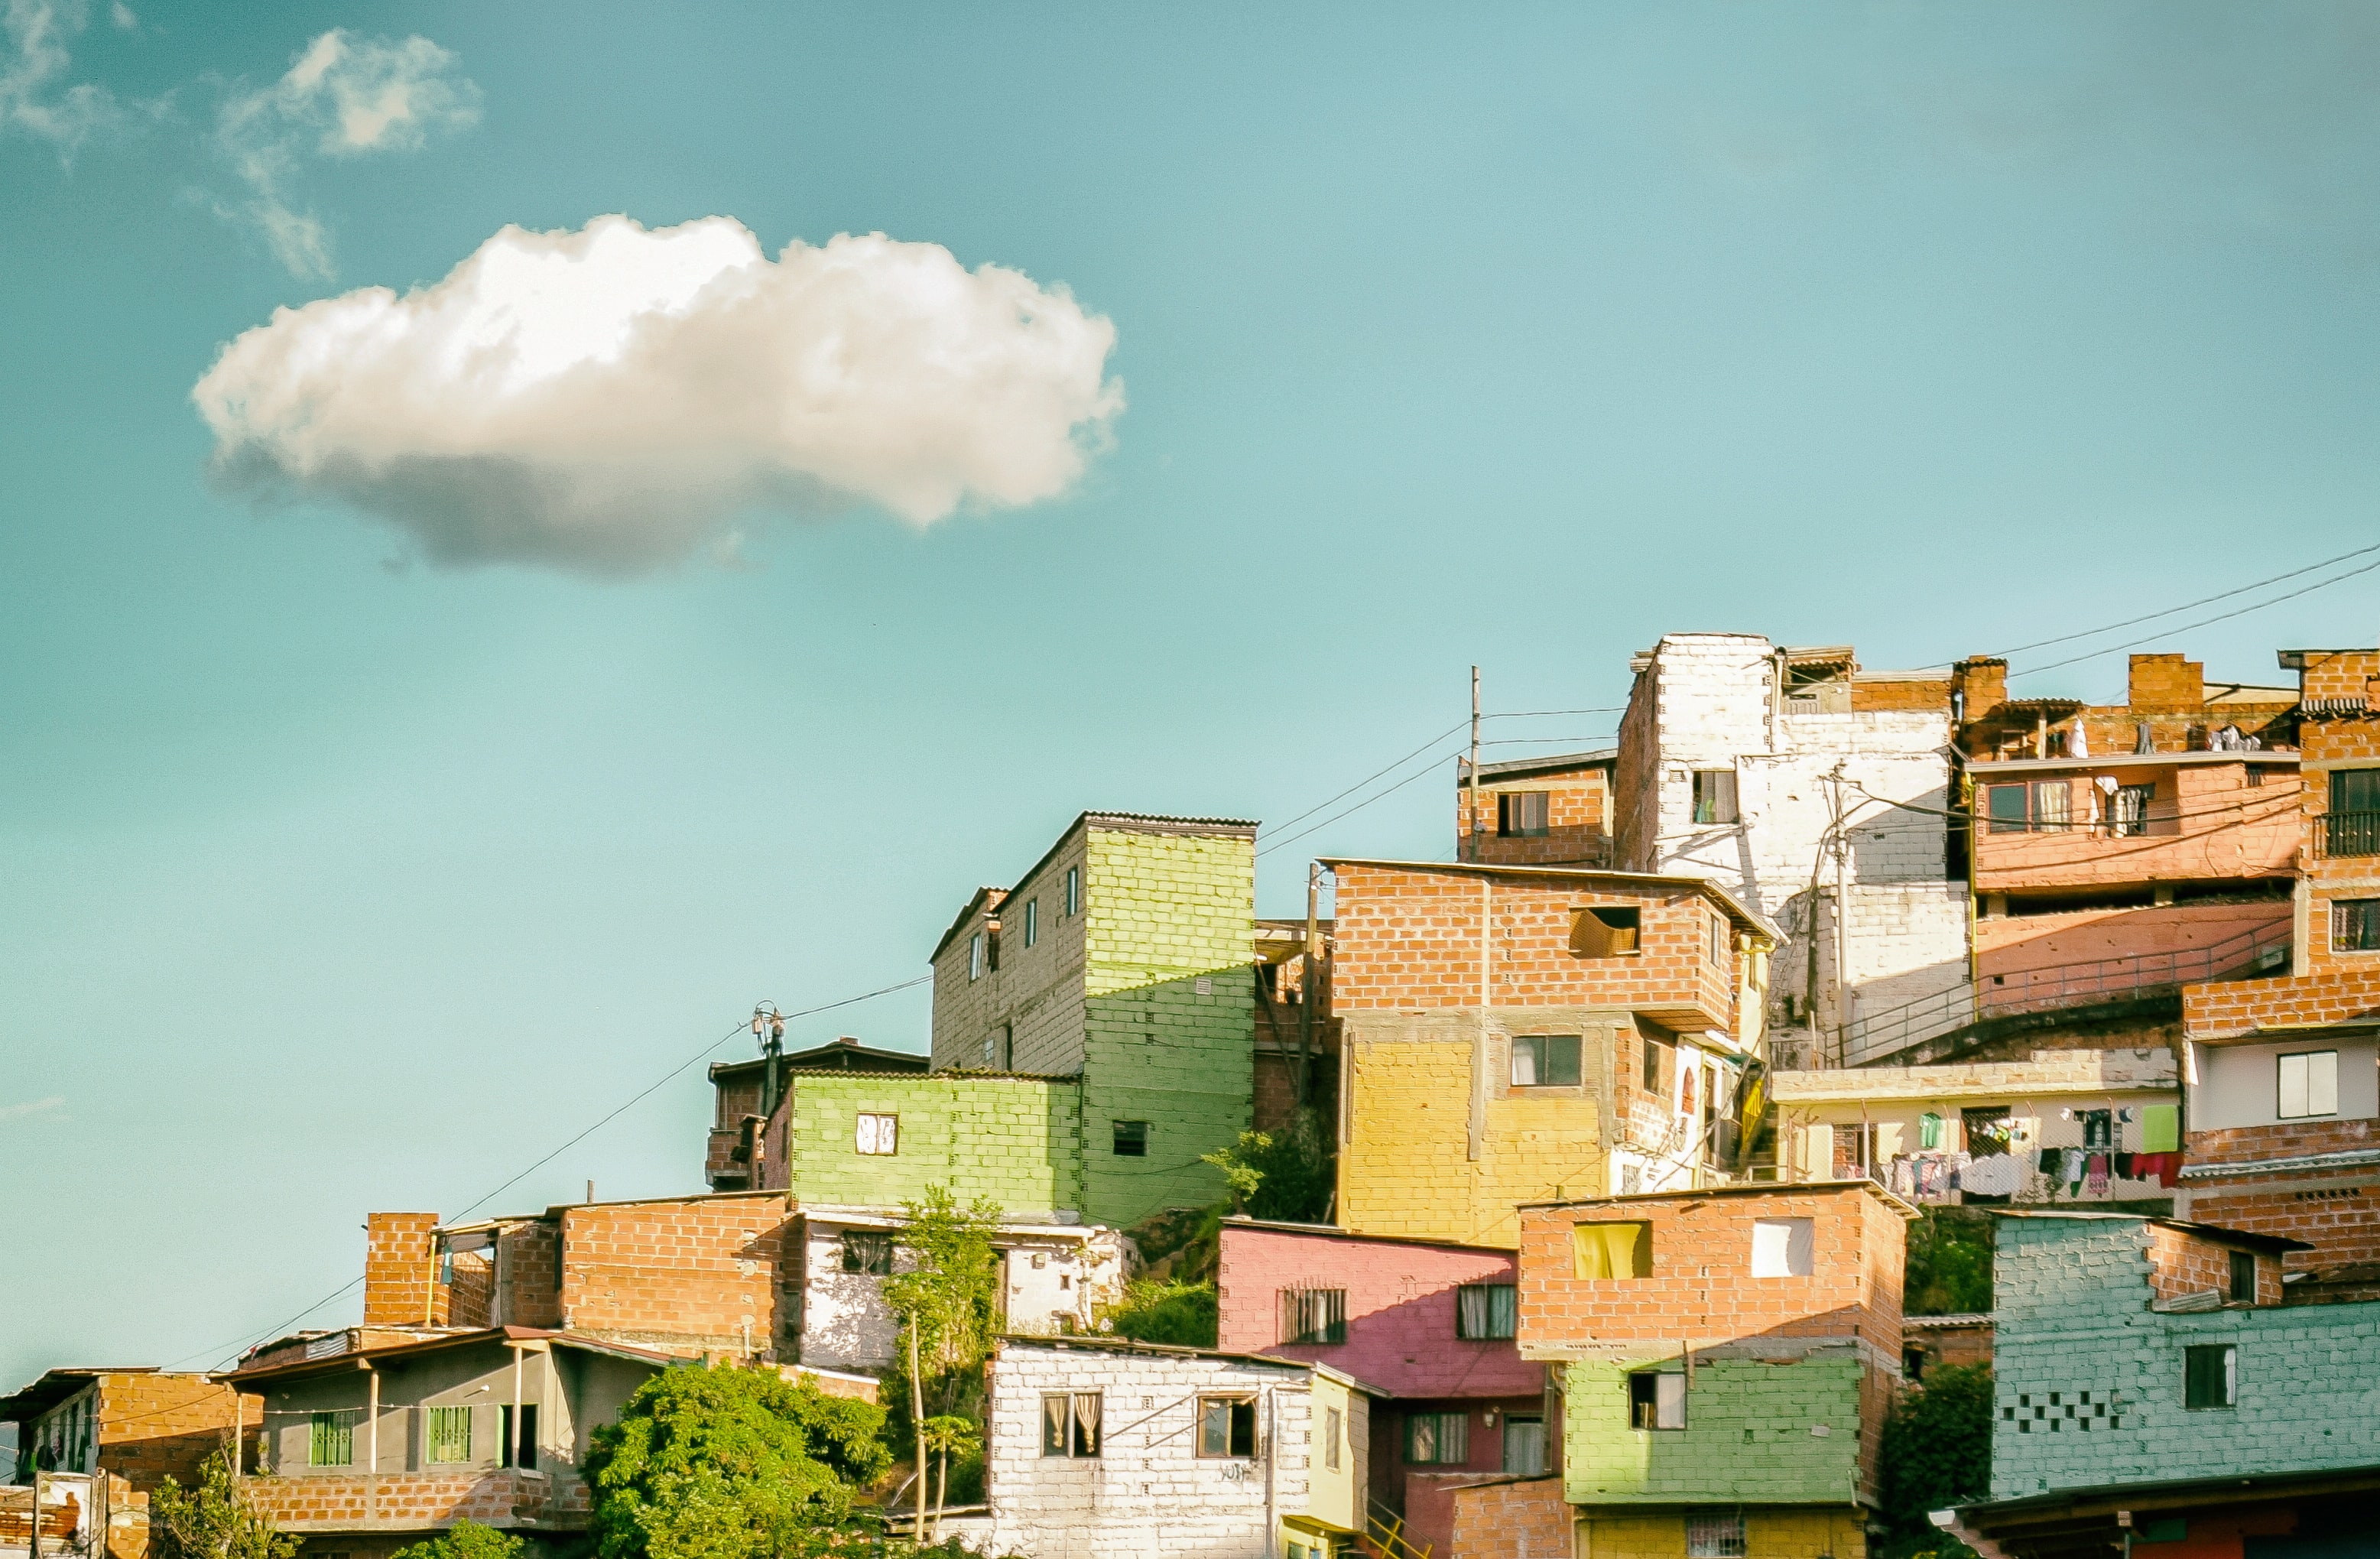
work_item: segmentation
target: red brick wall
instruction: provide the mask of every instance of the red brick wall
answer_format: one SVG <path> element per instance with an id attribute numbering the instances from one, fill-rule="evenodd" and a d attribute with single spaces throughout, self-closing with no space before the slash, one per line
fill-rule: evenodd
<path id="1" fill-rule="evenodd" d="M 2313 1250 L 2289 1253 L 2285 1264 L 2288 1271 L 2322 1271 L 2351 1264 L 2380 1261 L 2380 1175 L 2367 1170 L 2359 1175 L 2360 1184 L 2341 1185 L 2338 1175 L 2262 1175 L 2241 1182 L 2190 1183 L 2188 1218 L 2245 1232 L 2274 1235 L 2307 1242 Z"/>
<path id="2" fill-rule="evenodd" d="M 1560 1476 L 1548 1476 L 1488 1483 L 1454 1491 L 1450 1559 L 1551 1559 L 1572 1552 L 1572 1510 L 1564 1501 Z"/>
<path id="3" fill-rule="evenodd" d="M 557 1280 L 556 1253 L 560 1237 L 559 1219 L 537 1219 L 508 1227 L 503 1235 L 501 1250 L 504 1277 L 508 1324 L 537 1327 L 558 1327 L 562 1322 Z"/>
<path id="4" fill-rule="evenodd" d="M 2222 1292 L 2229 1302 L 2231 1247 L 2202 1236 L 2157 1224 L 2150 1224 L 2148 1248 L 2151 1288 L 2157 1298 L 2170 1300 L 2212 1289 Z M 2257 1267 L 2255 1304 L 2278 1305 L 2282 1300 L 2280 1262 L 2271 1256 L 2253 1255 Z"/>
<path id="5" fill-rule="evenodd" d="M 1587 883 L 1343 863 L 1337 868 L 1331 999 L 1334 1012 L 1479 1006 L 1482 900 L 1489 905 L 1490 1005 L 1604 1005 L 1670 1014 L 1675 1027 L 1732 1029 L 1736 954 L 1723 968 L 1706 956 L 1716 907 L 1700 892 L 1632 893 Z M 1640 951 L 1633 956 L 1587 958 L 1570 953 L 1572 912 L 1597 905 L 1633 907 L 1641 910 Z"/>
<path id="6" fill-rule="evenodd" d="M 436 1268 L 432 1233 L 439 1221 L 435 1212 L 374 1212 L 368 1215 L 363 1323 L 367 1325 L 444 1324 L 446 1318 L 443 1293 L 435 1283 Z"/>
<path id="7" fill-rule="evenodd" d="M 553 1468 L 541 1475 L 504 1470 L 455 1474 L 394 1473 L 251 1478 L 241 1486 L 261 1514 L 285 1532 L 370 1530 L 376 1524 L 434 1531 L 464 1519 L 506 1527 L 532 1526 L 563 1529 L 584 1528 L 588 1504 L 586 1485 L 566 1468 Z"/>
<path id="8" fill-rule="evenodd" d="M 678 1200 L 569 1206 L 562 1211 L 564 1261 L 561 1306 L 565 1324 L 572 1329 L 689 1352 L 709 1348 L 742 1351 L 747 1335 L 752 1352 L 770 1350 L 779 1331 L 779 1264 L 783 1247 L 794 1235 L 788 1200 L 783 1193 L 735 1193 Z"/>
<path id="9" fill-rule="evenodd" d="M 1649 866 L 1658 828 L 1658 779 L 1659 758 L 1656 737 L 1657 676 L 1651 665 L 1635 675 L 1619 732 L 1619 753 L 1611 774 L 1612 864 L 1620 870 L 1645 870 Z"/>
<path id="10" fill-rule="evenodd" d="M 1852 679 L 1851 708 L 1853 713 L 1879 711 L 1939 713 L 1947 712 L 1952 685 L 1951 679 L 1867 678 L 1855 673 Z"/>
<path id="11" fill-rule="evenodd" d="M 1610 788 L 1609 768 L 1600 766 L 1492 780 L 1483 776 L 1474 814 L 1472 787 L 1458 781 L 1455 837 L 1463 858 L 1495 865 L 1558 864 L 1607 867 L 1610 859 Z M 1499 795 L 1543 791 L 1547 796 L 1547 834 L 1532 837 L 1498 835 Z"/>
<path id="12" fill-rule="evenodd" d="M 102 1467 L 132 1490 L 145 1494 L 170 1474 L 187 1487 L 195 1484 L 201 1463 L 217 1451 L 237 1422 L 233 1390 L 195 1373 L 112 1373 L 99 1378 L 97 1414 Z M 247 1428 L 253 1432 L 262 1422 L 261 1398 L 249 1396 L 244 1416 Z"/>

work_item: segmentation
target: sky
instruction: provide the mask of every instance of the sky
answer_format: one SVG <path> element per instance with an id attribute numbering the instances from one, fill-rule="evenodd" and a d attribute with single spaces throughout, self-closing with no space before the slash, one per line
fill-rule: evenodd
<path id="1" fill-rule="evenodd" d="M 2176 607 L 2375 543 L 2380 18 L 2366 6 L 2213 5 L 735 7 L 6 3 L 0 21 L 0 1387 L 59 1363 L 217 1364 L 261 1336 L 352 1321 L 368 1212 L 498 1210 L 698 1189 L 710 1104 L 699 1062 L 747 1054 L 755 1003 L 800 1011 L 918 979 L 936 936 L 977 884 L 1009 883 L 1085 808 L 1291 821 L 1406 755 L 1414 763 L 1264 839 L 1259 910 L 1297 913 L 1311 854 L 1444 855 L 1452 742 L 1479 665 L 1496 758 L 1607 743 L 1633 652 L 1690 629 L 1855 645 L 1870 667 L 1937 665 Z M 2277 681 L 2276 647 L 2375 642 L 2380 578 L 2348 564 L 2117 633 L 2015 656 L 2021 692 L 2120 697 L 2125 647 L 2186 651 L 2215 676 Z M 923 1048 L 928 998 L 920 985 L 795 1021 L 792 1038 Z"/>

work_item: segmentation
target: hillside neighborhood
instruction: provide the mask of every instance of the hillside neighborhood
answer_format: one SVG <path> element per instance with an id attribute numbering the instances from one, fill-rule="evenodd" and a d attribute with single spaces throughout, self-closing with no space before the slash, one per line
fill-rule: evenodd
<path id="1" fill-rule="evenodd" d="M 2132 653 L 2123 703 L 2010 696 L 2005 659 L 1903 671 L 1745 633 L 1677 632 L 1636 655 L 1615 748 L 1457 766 L 1438 859 L 1318 858 L 1304 917 L 1257 915 L 1257 821 L 1086 810 L 1006 884 L 950 883 L 948 923 L 918 930 L 932 984 L 931 1028 L 788 1049 L 781 1016 L 755 1014 L 750 1054 L 710 1066 L 711 1127 L 683 1147 L 685 1194 L 451 1218 L 407 1202 L 394 1157 L 386 1205 L 358 1208 L 360 1320 L 268 1339 L 221 1370 L 67 1358 L 0 1397 L 19 1449 L 0 1502 L 0 1559 L 146 1559 L 160 1490 L 195 1488 L 220 1456 L 236 1496 L 307 1559 L 382 1559 L 470 1522 L 560 1558 L 594 1552 L 616 1425 L 667 1382 L 733 1368 L 881 1427 L 851 1485 L 897 1538 L 1035 1559 L 1162 1554 L 1238 1559 L 1894 1559 L 2349 1555 L 2380 1521 L 2380 649 L 2279 649 L 2267 684 L 2221 681 L 2182 652 Z M 933 1308 L 971 1251 L 995 1297 L 979 1358 Z"/>

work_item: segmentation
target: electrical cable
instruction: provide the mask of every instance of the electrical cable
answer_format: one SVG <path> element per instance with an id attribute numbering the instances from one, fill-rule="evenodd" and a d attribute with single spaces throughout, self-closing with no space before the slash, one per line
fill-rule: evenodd
<path id="1" fill-rule="evenodd" d="M 2379 550 L 2379 542 L 2318 563 L 2167 609 L 2091 629 L 2059 636 L 1998 652 L 1991 658 L 2004 658 L 2023 652 L 2088 638 L 2177 614 L 2315 571 Z"/>
<path id="2" fill-rule="evenodd" d="M 2141 639 L 2108 647 L 2010 673 L 2010 679 L 2073 664 L 2103 655 L 2122 652 L 2268 607 L 2380 568 L 2380 559 L 2363 566 L 2269 599 L 2168 629 Z"/>
<path id="3" fill-rule="evenodd" d="M 1396 785 L 1380 791 L 1347 809 L 1285 838 L 1276 840 L 1257 852 L 1257 858 L 1294 842 L 1366 808 L 1414 783 L 1435 773 L 1434 764 L 1460 755 L 1460 749 L 1442 753 L 1431 761 L 1433 766 L 1422 768 Z"/>
<path id="4" fill-rule="evenodd" d="M 1466 719 L 1434 737 L 1403 757 L 1343 790 L 1337 795 L 1274 826 L 1276 830 L 1289 828 L 1402 766 L 1463 728 L 1469 723 Z"/>

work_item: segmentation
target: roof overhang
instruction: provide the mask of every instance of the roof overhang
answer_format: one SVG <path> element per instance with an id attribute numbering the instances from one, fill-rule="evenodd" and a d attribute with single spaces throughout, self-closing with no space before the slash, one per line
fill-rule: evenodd
<path id="1" fill-rule="evenodd" d="M 1597 869 L 1548 866 L 1510 866 L 1471 862 L 1431 862 L 1363 858 L 1328 857 L 1316 859 L 1326 867 L 1355 866 L 1412 871 L 1418 873 L 1515 878 L 1551 878 L 1570 882 L 1610 882 L 1651 892 L 1686 891 L 1699 893 L 1714 901 L 1739 925 L 1767 939 L 1772 946 L 1781 945 L 1784 938 L 1779 930 L 1712 880 L 1695 876 L 1615 871 Z"/>
<path id="2" fill-rule="evenodd" d="M 154 1374 L 162 1372 L 156 1365 L 97 1367 L 58 1367 L 48 1370 L 33 1382 L 0 1400 L 0 1422 L 23 1421 L 37 1416 L 87 1389 L 96 1379 L 112 1374 Z"/>

